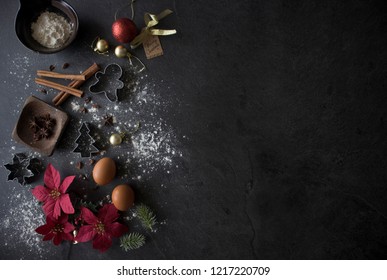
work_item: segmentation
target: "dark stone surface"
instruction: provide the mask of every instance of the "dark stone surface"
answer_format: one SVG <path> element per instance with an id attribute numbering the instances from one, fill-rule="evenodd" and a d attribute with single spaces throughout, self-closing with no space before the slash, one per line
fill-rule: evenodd
<path id="1" fill-rule="evenodd" d="M 136 23 L 143 27 L 141 16 L 145 11 L 158 12 L 168 7 L 175 12 L 159 25 L 164 28 L 175 27 L 178 35 L 162 38 L 164 57 L 146 61 L 142 49 L 134 51 L 148 66 L 148 78 L 156 84 L 156 93 L 167 100 L 155 109 L 177 134 L 183 156 L 179 161 L 179 168 L 168 174 L 163 170 L 134 183 L 138 198 L 150 204 L 162 221 L 166 221 L 141 249 L 128 253 L 123 252 L 116 241 L 111 249 L 103 255 L 91 249 L 90 244 L 52 246 L 48 243 L 41 244 L 39 252 L 22 242 L 27 236 L 18 233 L 22 226 L 4 223 L 12 207 L 16 207 L 22 198 L 33 199 L 26 188 L 19 187 L 16 182 L 6 182 L 7 170 L 0 170 L 2 193 L 0 197 L 1 236 L 15 235 L 14 244 L 0 240 L 0 259 L 32 258 L 109 259 L 385 259 L 387 250 L 387 131 L 386 122 L 387 94 L 387 7 L 383 1 L 138 1 Z M 128 1 L 69 1 L 79 14 L 80 32 L 76 42 L 69 48 L 57 54 L 39 55 L 24 48 L 16 38 L 13 21 L 18 7 L 17 1 L 4 1 L 0 11 L 1 31 L 0 108 L 1 126 L 0 153 L 4 164 L 12 160 L 12 153 L 26 150 L 9 139 L 23 101 L 27 96 L 38 93 L 32 79 L 37 69 L 46 69 L 49 64 L 71 62 L 73 69 L 82 70 L 95 61 L 104 65 L 117 60 L 113 57 L 98 56 L 91 51 L 89 45 L 97 35 L 113 41 L 110 30 L 115 11 Z M 52 161 L 60 166 L 61 173 L 69 175 L 76 169 L 60 160 L 69 150 L 63 144 L 51 159 L 43 158 L 45 162 Z M 28 58 L 28 68 L 22 62 Z"/>

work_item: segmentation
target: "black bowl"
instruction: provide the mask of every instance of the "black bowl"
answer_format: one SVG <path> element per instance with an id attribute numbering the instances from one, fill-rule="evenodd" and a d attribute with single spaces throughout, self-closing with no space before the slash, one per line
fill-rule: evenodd
<path id="1" fill-rule="evenodd" d="M 21 3 L 19 11 L 16 17 L 15 24 L 16 33 L 20 41 L 28 48 L 36 52 L 49 54 L 58 52 L 64 49 L 72 43 L 76 37 L 79 24 L 78 17 L 74 9 L 67 3 L 61 0 L 20 0 Z M 71 24 L 72 32 L 69 38 L 61 47 L 55 48 L 47 48 L 38 43 L 32 36 L 31 24 L 36 21 L 40 14 L 45 11 L 54 12 L 64 17 Z"/>

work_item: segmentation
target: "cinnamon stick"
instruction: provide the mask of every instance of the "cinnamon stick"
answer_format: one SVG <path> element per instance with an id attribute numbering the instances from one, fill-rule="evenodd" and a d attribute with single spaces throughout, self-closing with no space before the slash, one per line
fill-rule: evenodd
<path id="1" fill-rule="evenodd" d="M 67 95 L 70 96 L 70 94 L 68 94 L 64 91 L 60 91 L 52 100 L 52 101 L 56 106 L 56 104 L 60 99 L 63 95 Z M 76 82 L 79 82 L 77 81 L 73 81 L 68 84 L 68 87 L 75 88 L 76 88 L 75 86 Z"/>
<path id="2" fill-rule="evenodd" d="M 40 78 L 35 78 L 35 82 L 38 84 L 56 89 L 61 90 L 78 97 L 82 97 L 83 93 L 81 90 L 76 89 L 59 84 L 51 81 Z"/>
<path id="3" fill-rule="evenodd" d="M 54 104 L 54 105 L 58 106 L 62 104 L 70 95 L 64 91 L 61 91 L 56 95 L 52 101 Z M 82 75 L 85 75 L 86 80 L 93 76 L 96 72 L 100 70 L 99 64 L 93 63 L 90 67 L 83 72 Z M 74 88 L 78 88 L 86 81 L 73 81 L 67 86 L 70 87 Z"/>
<path id="4" fill-rule="evenodd" d="M 85 81 L 86 79 L 85 75 L 80 74 L 80 75 L 69 74 L 65 74 L 49 71 L 41 70 L 37 70 L 37 75 L 41 77 L 59 78 L 64 79 L 76 80 L 80 80 Z"/>

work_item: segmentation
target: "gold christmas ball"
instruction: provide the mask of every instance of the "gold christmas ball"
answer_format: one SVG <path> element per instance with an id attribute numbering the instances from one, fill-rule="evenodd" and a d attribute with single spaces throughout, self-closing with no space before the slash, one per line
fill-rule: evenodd
<path id="1" fill-rule="evenodd" d="M 110 143 L 113 145 L 118 145 L 122 143 L 122 136 L 120 134 L 114 133 L 116 134 L 112 134 L 109 139 Z"/>
<path id="2" fill-rule="evenodd" d="M 124 46 L 120 45 L 118 45 L 115 49 L 115 55 L 120 58 L 123 58 L 127 56 L 127 50 Z"/>
<path id="3" fill-rule="evenodd" d="M 96 48 L 99 52 L 103 52 L 102 53 L 107 51 L 109 47 L 109 46 L 108 42 L 104 39 L 100 39 L 97 41 Z"/>

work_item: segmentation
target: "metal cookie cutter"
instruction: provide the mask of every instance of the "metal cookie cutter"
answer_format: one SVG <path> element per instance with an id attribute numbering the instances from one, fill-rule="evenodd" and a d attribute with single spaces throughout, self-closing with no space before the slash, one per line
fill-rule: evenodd
<path id="1" fill-rule="evenodd" d="M 122 89 L 124 87 L 124 83 L 120 79 L 123 72 L 121 66 L 113 63 L 106 66 L 105 71 L 100 71 L 95 74 L 95 78 L 98 80 L 94 84 L 89 87 L 90 92 L 94 94 L 104 93 L 106 97 L 109 101 L 114 102 L 118 101 L 118 97 L 117 93 L 118 89 Z"/>
<path id="2" fill-rule="evenodd" d="M 5 164 L 4 167 L 10 171 L 8 177 L 8 181 L 17 180 L 20 185 L 25 185 L 31 182 L 34 176 L 40 173 L 41 166 L 41 162 L 35 158 L 31 158 L 23 153 L 16 153 L 13 158 L 12 163 Z"/>
<path id="3" fill-rule="evenodd" d="M 94 145 L 95 141 L 91 135 L 90 134 L 90 129 L 87 123 L 85 122 L 84 121 L 79 129 L 79 135 L 75 142 L 77 144 L 73 152 L 78 153 L 80 153 L 81 157 L 89 157 L 93 154 L 99 152 L 99 149 Z"/>

